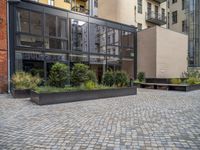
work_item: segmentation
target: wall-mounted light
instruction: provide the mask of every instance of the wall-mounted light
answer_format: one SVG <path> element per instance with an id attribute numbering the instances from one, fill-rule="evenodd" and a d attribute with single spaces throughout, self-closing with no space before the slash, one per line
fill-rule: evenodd
<path id="1" fill-rule="evenodd" d="M 3 18 L 0 18 L 0 24 L 4 23 L 3 22 Z"/>

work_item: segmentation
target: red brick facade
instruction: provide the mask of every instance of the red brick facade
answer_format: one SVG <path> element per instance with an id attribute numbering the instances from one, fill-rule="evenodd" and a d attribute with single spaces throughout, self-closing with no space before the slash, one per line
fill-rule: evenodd
<path id="1" fill-rule="evenodd" d="M 8 77 L 8 71 L 7 69 L 8 59 L 7 38 L 7 13 L 6 0 L 0 0 L 0 93 L 3 93 L 7 91 Z"/>

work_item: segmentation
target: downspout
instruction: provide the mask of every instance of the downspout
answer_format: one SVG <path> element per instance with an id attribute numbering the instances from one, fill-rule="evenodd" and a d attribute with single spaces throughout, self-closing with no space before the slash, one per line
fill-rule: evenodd
<path id="1" fill-rule="evenodd" d="M 11 79 L 10 74 L 10 42 L 9 38 L 10 40 L 9 33 L 10 35 L 9 28 L 9 24 L 10 26 L 9 21 L 9 2 L 8 0 L 6 5 L 7 9 L 7 58 L 8 62 L 7 63 L 7 71 L 8 69 L 7 73 L 8 79 L 7 78 L 8 82 L 8 93 L 10 93 L 10 83 Z"/>

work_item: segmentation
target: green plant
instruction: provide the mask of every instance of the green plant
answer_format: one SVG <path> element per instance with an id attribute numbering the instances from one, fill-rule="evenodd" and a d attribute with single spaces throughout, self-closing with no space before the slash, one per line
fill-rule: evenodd
<path id="1" fill-rule="evenodd" d="M 97 79 L 96 74 L 94 71 L 90 70 L 89 69 L 87 73 L 88 79 L 88 81 L 94 81 L 92 82 L 97 83 Z"/>
<path id="2" fill-rule="evenodd" d="M 113 71 L 108 71 L 104 73 L 103 78 L 103 84 L 107 86 L 113 86 L 115 82 L 115 76 Z"/>
<path id="3" fill-rule="evenodd" d="M 48 82 L 50 86 L 59 87 L 65 87 L 66 84 L 69 80 L 69 70 L 68 66 L 62 63 L 55 63 L 51 68 L 49 77 L 49 81 Z"/>
<path id="4" fill-rule="evenodd" d="M 73 86 L 80 86 L 80 85 L 85 83 L 85 82 L 89 80 L 87 73 L 88 73 L 89 69 L 89 67 L 87 65 L 78 63 L 77 65 L 76 63 L 72 69 L 71 76 L 71 82 Z"/>
<path id="5" fill-rule="evenodd" d="M 191 85 L 200 84 L 200 79 L 198 79 L 194 77 L 191 77 L 187 79 L 186 82 L 187 84 Z"/>
<path id="6" fill-rule="evenodd" d="M 38 86 L 41 82 L 42 81 L 40 77 L 37 75 L 38 76 L 33 76 L 29 73 L 23 72 L 16 72 L 12 77 L 12 82 L 16 90 L 17 89 L 21 89 L 19 90 L 26 89 L 33 89 Z"/>
<path id="7" fill-rule="evenodd" d="M 86 89 L 91 90 L 95 89 L 96 87 L 96 83 L 92 81 L 87 81 L 84 85 Z"/>
<path id="8" fill-rule="evenodd" d="M 137 78 L 140 82 L 144 82 L 145 80 L 145 73 L 144 72 L 140 72 L 137 74 Z"/>
<path id="9" fill-rule="evenodd" d="M 129 81 L 127 80 L 129 80 L 128 77 L 128 76 L 125 72 L 121 71 L 117 71 L 115 74 L 115 85 L 119 87 L 127 86 Z"/>
<path id="10" fill-rule="evenodd" d="M 173 78 L 175 79 L 171 79 L 170 82 L 172 84 L 181 84 L 182 82 L 180 78 Z"/>
<path id="11" fill-rule="evenodd" d="M 192 78 L 190 77 L 195 78 L 200 78 L 200 72 L 196 70 L 192 70 L 194 71 L 183 72 L 182 75 L 183 78 Z"/>

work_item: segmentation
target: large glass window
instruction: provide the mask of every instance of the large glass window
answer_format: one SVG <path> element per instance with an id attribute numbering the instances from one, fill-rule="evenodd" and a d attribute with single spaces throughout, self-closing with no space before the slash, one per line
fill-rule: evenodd
<path id="1" fill-rule="evenodd" d="M 56 36 L 56 16 L 51 15 L 47 14 L 44 16 L 46 16 L 45 25 L 45 35 L 48 36 Z"/>
<path id="2" fill-rule="evenodd" d="M 100 84 L 102 80 L 102 77 L 104 73 L 106 70 L 106 58 L 105 56 L 97 55 L 90 55 L 90 66 L 92 70 L 96 73 L 97 78 L 99 82 Z"/>
<path id="3" fill-rule="evenodd" d="M 89 34 L 90 32 L 89 36 L 90 34 L 90 53 L 98 53 L 105 54 L 106 52 L 106 27 L 104 26 L 102 26 L 94 24 L 90 24 L 90 29 Z"/>
<path id="4" fill-rule="evenodd" d="M 67 42 L 64 40 L 59 39 L 55 38 L 45 38 L 45 48 L 48 49 L 53 49 L 66 50 L 67 48 Z"/>
<path id="5" fill-rule="evenodd" d="M 121 66 L 120 62 L 120 58 L 118 57 L 111 56 L 107 56 L 107 69 L 110 69 L 114 71 L 119 70 L 120 70 L 120 66 Z"/>
<path id="6" fill-rule="evenodd" d="M 87 52 L 88 52 L 88 23 L 86 22 L 73 19 L 71 19 L 71 33 L 72 47 L 72 51 Z"/>
<path id="7" fill-rule="evenodd" d="M 42 14 L 34 12 L 30 12 L 30 16 L 31 20 L 30 19 L 31 34 L 36 34 L 41 35 L 42 33 Z"/>
<path id="8" fill-rule="evenodd" d="M 128 58 L 133 57 L 134 53 L 134 36 L 132 32 L 123 31 L 122 34 L 122 57 Z"/>
<path id="9" fill-rule="evenodd" d="M 119 55 L 120 53 L 121 38 L 121 34 L 120 30 L 111 28 L 107 28 L 107 54 L 110 55 Z"/>
<path id="10" fill-rule="evenodd" d="M 58 37 L 65 38 L 67 37 L 66 28 L 67 30 L 66 25 L 66 20 L 61 18 L 58 18 Z"/>
<path id="11" fill-rule="evenodd" d="M 37 52 L 31 52 L 17 51 L 15 54 L 15 67 L 16 65 L 15 70 L 18 71 L 23 71 L 28 72 L 34 75 L 41 75 L 39 76 L 43 78 L 44 76 L 44 54 Z"/>
<path id="12" fill-rule="evenodd" d="M 28 10 L 20 9 L 18 9 L 17 12 L 17 31 L 20 32 L 24 32 L 29 33 L 30 29 L 29 31 L 29 23 L 30 15 Z"/>

